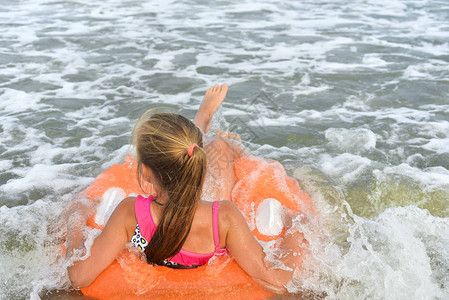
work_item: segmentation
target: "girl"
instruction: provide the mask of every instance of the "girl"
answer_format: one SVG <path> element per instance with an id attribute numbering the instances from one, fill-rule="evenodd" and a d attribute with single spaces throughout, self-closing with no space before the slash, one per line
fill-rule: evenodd
<path id="1" fill-rule="evenodd" d="M 148 263 L 178 268 L 193 268 L 205 264 L 212 256 L 229 252 L 237 262 L 261 287 L 277 293 L 285 292 L 285 286 L 291 279 L 296 260 L 293 252 L 299 251 L 300 233 L 286 235 L 283 245 L 288 254 L 281 260 L 291 270 L 272 269 L 264 263 L 265 255 L 262 247 L 252 235 L 242 214 L 232 202 L 227 200 L 210 202 L 200 200 L 207 167 L 216 179 L 219 175 L 224 183 L 219 190 L 214 193 L 215 200 L 229 199 L 235 180 L 232 162 L 239 153 L 222 138 L 215 139 L 208 147 L 203 148 L 202 133 L 209 130 L 212 117 L 225 98 L 229 86 L 225 84 L 220 86 L 216 85 L 207 91 L 193 122 L 180 115 L 164 113 L 155 113 L 149 116 L 144 115 L 134 127 L 133 138 L 136 147 L 138 176 L 140 186 L 150 185 L 156 195 L 145 198 L 141 196 L 126 198 L 117 206 L 100 235 L 94 240 L 89 258 L 77 262 L 67 268 L 72 287 L 79 288 L 87 286 L 107 267 L 112 263 L 130 241 L 139 249 L 145 252 Z M 82 246 L 82 235 L 74 228 L 69 228 L 67 248 L 68 255 Z"/>

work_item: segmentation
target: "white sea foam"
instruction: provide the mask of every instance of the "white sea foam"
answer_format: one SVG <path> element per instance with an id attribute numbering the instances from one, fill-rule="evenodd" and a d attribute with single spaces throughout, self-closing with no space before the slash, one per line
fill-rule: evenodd
<path id="1" fill-rule="evenodd" d="M 290 117 L 280 116 L 276 118 L 259 117 L 246 123 L 248 124 L 246 125 L 259 127 L 270 126 L 285 126 L 297 124 L 306 122 L 302 118 L 298 117 Z"/>
<path id="2" fill-rule="evenodd" d="M 332 176 L 336 178 L 342 178 L 344 182 L 350 182 L 354 180 L 360 176 L 372 163 L 369 159 L 356 155 L 348 153 L 344 153 L 335 157 L 330 158 L 327 154 L 322 157 L 323 162 L 321 166 L 324 171 Z"/>
<path id="3" fill-rule="evenodd" d="M 449 246 L 449 241 L 446 237 L 449 233 L 449 220 L 433 217 L 425 210 L 410 206 L 401 208 L 392 208 L 387 210 L 374 219 L 370 220 L 356 216 L 349 209 L 350 223 L 344 225 L 347 238 L 347 247 L 340 247 L 336 241 L 326 234 L 322 235 L 321 240 L 317 235 L 309 241 L 311 254 L 306 254 L 303 270 L 297 271 L 294 281 L 288 285 L 293 292 L 300 287 L 313 292 L 318 295 L 323 292 L 332 299 L 371 298 L 381 299 L 386 298 L 396 299 L 413 298 L 428 299 L 445 298 L 449 295 L 448 274 L 445 270 L 449 265 L 446 253 Z"/>
<path id="4" fill-rule="evenodd" d="M 72 174 L 72 170 L 75 164 L 50 165 L 40 164 L 36 164 L 30 169 L 25 170 L 23 169 L 15 169 L 13 172 L 22 177 L 18 179 L 10 180 L 5 184 L 0 187 L 0 191 L 7 193 L 19 194 L 36 189 L 45 189 L 54 191 L 58 193 L 64 193 L 69 191 L 75 186 L 73 182 L 76 178 L 77 184 L 85 185 L 91 182 L 92 178 L 87 177 L 83 178 Z"/>
<path id="5" fill-rule="evenodd" d="M 427 137 L 438 138 L 442 138 L 449 137 L 449 121 L 442 121 L 440 122 L 428 122 L 420 127 L 419 130 L 420 135 L 426 136 Z"/>
<path id="6" fill-rule="evenodd" d="M 42 108 L 44 106 L 40 102 L 40 95 L 31 95 L 25 92 L 11 89 L 4 89 L 2 94 L 1 92 L 0 97 L 1 99 L 0 104 L 0 108 L 3 112 L 10 113 L 28 111 L 36 111 Z"/>
<path id="7" fill-rule="evenodd" d="M 0 161 L 0 171 L 11 169 L 13 166 L 13 161 L 11 160 L 3 160 L 5 161 Z"/>
<path id="8" fill-rule="evenodd" d="M 66 230 L 62 213 L 63 207 L 60 203 L 37 201 L 31 205 L 8 208 L 4 206 L 0 207 L 0 223 L 2 228 L 8 228 L 7 232 L 2 231 L 0 237 L 1 243 L 0 266 L 0 289 L 2 298 L 22 298 L 37 297 L 38 293 L 45 288 L 50 289 L 67 287 L 66 272 L 62 267 L 64 256 L 62 244 Z"/>
<path id="9" fill-rule="evenodd" d="M 424 145 L 423 146 L 424 149 L 428 149 L 429 150 L 434 151 L 440 154 L 449 152 L 449 138 L 444 138 L 446 139 L 430 139 L 430 141 Z"/>
<path id="10" fill-rule="evenodd" d="M 331 145 L 340 149 L 348 152 L 357 153 L 375 148 L 376 144 L 376 136 L 371 130 L 362 128 L 349 129 L 339 128 L 330 128 L 325 131 L 325 136 Z"/>
<path id="11" fill-rule="evenodd" d="M 407 176 L 416 180 L 424 186 L 430 190 L 433 188 L 438 188 L 449 189 L 449 170 L 443 167 L 431 167 L 423 169 L 411 166 L 404 163 L 397 166 L 389 167 L 384 168 L 383 172 L 386 174 L 398 174 L 403 176 Z M 379 171 L 375 171 L 375 174 L 379 174 Z"/>

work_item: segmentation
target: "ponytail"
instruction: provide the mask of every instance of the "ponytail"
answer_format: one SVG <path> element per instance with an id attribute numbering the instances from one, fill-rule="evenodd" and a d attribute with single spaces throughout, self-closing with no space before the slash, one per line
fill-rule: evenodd
<path id="1" fill-rule="evenodd" d="M 161 264 L 165 259 L 173 257 L 181 250 L 189 234 L 202 189 L 207 168 L 207 159 L 202 140 L 202 134 L 199 128 L 189 120 L 181 115 L 166 113 L 157 113 L 152 115 L 146 120 L 140 119 L 133 131 L 133 137 L 136 148 L 139 184 L 142 188 L 142 164 L 149 166 L 156 178 L 158 185 L 167 192 L 168 198 L 156 231 L 145 250 L 146 257 L 148 263 Z"/>

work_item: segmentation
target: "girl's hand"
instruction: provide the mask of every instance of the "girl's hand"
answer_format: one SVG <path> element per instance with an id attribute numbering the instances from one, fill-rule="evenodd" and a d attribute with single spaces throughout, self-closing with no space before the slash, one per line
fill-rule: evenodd
<path id="1" fill-rule="evenodd" d="M 85 203 L 81 201 L 78 201 L 73 204 L 72 209 L 73 211 L 71 212 L 76 212 L 80 214 L 80 215 L 87 216 L 89 217 L 93 215 L 95 210 L 94 207 L 94 205 L 87 203 Z"/>
<path id="2" fill-rule="evenodd" d="M 282 219 L 284 226 L 286 230 L 290 229 L 294 224 L 294 219 L 300 215 L 296 212 L 293 212 L 293 211 L 289 209 L 284 207 L 283 211 L 282 212 Z"/>
<path id="3" fill-rule="evenodd" d="M 282 221 L 286 230 L 287 230 L 291 228 L 295 225 L 295 223 L 306 223 L 310 222 L 308 216 L 300 212 L 297 212 L 284 207 L 281 215 L 282 217 Z"/>
<path id="4" fill-rule="evenodd" d="M 69 259 L 73 254 L 74 249 L 86 250 L 83 247 L 84 236 L 83 235 L 83 229 L 86 224 L 88 219 L 95 213 L 95 204 L 92 204 L 88 199 L 79 198 L 74 200 L 69 209 L 67 219 L 67 232 L 66 251 L 66 255 Z"/>

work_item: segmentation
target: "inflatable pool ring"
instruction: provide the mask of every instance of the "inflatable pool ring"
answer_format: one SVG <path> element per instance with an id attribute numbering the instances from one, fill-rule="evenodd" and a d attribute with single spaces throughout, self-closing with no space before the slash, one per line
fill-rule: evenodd
<path id="1" fill-rule="evenodd" d="M 160 266 L 151 266 L 129 250 L 124 250 L 120 256 L 107 268 L 103 271 L 91 285 L 80 290 L 86 296 L 98 299 L 133 299 L 144 298 L 159 299 L 202 298 L 222 299 L 235 298 L 264 299 L 274 295 L 262 289 L 246 274 L 230 256 L 216 257 L 212 258 L 207 265 L 194 269 L 178 270 Z M 252 156 L 246 156 L 236 159 L 234 166 L 237 181 L 232 192 L 232 200 L 239 208 L 245 216 L 253 233 L 259 240 L 268 241 L 275 240 L 283 235 L 284 231 L 280 214 L 280 207 L 284 206 L 296 211 L 308 211 L 313 213 L 310 197 L 301 190 L 297 182 L 288 176 L 280 163 L 275 161 L 270 161 Z M 88 221 L 88 226 L 101 229 L 117 204 L 128 195 L 135 195 L 141 191 L 136 179 L 136 167 L 133 159 L 129 156 L 123 164 L 115 165 L 98 176 L 95 181 L 82 193 L 91 200 L 102 200 L 96 215 Z"/>

